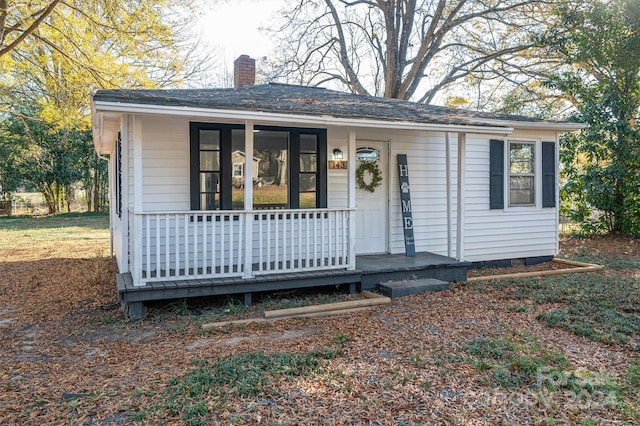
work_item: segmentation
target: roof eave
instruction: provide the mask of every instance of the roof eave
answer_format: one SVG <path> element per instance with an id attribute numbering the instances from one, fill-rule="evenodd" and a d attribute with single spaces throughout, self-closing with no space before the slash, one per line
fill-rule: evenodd
<path id="1" fill-rule="evenodd" d="M 93 143 L 95 151 L 100 155 L 110 154 L 111 152 L 121 126 L 121 113 L 113 111 L 99 111 L 96 104 L 92 99 L 91 104 L 92 126 Z"/>
<path id="2" fill-rule="evenodd" d="M 584 123 L 562 122 L 538 121 L 526 122 L 528 121 L 518 121 L 498 120 L 486 119 L 487 124 L 498 126 L 508 125 L 514 127 L 515 129 L 530 130 L 545 130 L 565 132 L 580 130 L 588 127 L 588 125 Z"/>
<path id="3" fill-rule="evenodd" d="M 378 120 L 363 118 L 346 118 L 327 115 L 309 115 L 230 109 L 214 109 L 197 107 L 142 104 L 124 102 L 94 101 L 96 114 L 109 112 L 143 114 L 155 114 L 209 118 L 223 120 L 267 122 L 285 121 L 292 124 L 303 125 L 332 125 L 346 127 L 361 127 L 412 130 L 424 130 L 481 134 L 506 135 L 513 133 L 514 129 L 513 123 L 486 126 L 482 125 L 444 124 L 399 121 Z"/>

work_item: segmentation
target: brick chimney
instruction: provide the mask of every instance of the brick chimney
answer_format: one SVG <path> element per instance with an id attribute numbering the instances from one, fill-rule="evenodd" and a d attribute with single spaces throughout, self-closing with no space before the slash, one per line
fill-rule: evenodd
<path id="1" fill-rule="evenodd" d="M 255 59 L 253 59 L 247 55 L 240 55 L 234 62 L 234 87 L 238 88 L 245 86 L 250 86 L 255 84 Z"/>

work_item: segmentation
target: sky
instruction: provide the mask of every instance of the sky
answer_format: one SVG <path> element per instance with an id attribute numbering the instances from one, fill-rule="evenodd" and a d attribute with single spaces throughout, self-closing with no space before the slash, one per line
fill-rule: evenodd
<path id="1" fill-rule="evenodd" d="M 269 54 L 274 45 L 266 34 L 259 31 L 259 27 L 268 27 L 270 23 L 274 21 L 274 14 L 285 5 L 286 0 L 230 0 L 213 2 L 209 12 L 205 13 L 199 22 L 203 37 L 210 47 L 219 49 L 225 63 L 232 67 L 232 61 L 242 54 L 246 54 L 254 58 L 260 58 Z"/>

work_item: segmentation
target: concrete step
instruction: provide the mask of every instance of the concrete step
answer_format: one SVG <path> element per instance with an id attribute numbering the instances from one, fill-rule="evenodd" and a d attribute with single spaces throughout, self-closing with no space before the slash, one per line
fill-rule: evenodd
<path id="1" fill-rule="evenodd" d="M 447 282 L 432 278 L 423 278 L 423 279 L 392 281 L 383 282 L 378 284 L 378 290 L 383 294 L 391 298 L 394 298 L 406 296 L 427 292 L 440 291 L 449 289 L 449 285 Z"/>

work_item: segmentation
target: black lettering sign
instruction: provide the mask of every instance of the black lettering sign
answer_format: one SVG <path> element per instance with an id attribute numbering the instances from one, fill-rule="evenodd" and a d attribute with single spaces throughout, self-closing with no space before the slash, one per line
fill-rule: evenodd
<path id="1" fill-rule="evenodd" d="M 409 179 L 409 174 L 406 154 L 398 154 L 397 158 L 398 164 L 400 191 L 400 195 L 404 236 L 406 256 L 415 256 L 415 246 L 413 228 Z"/>

